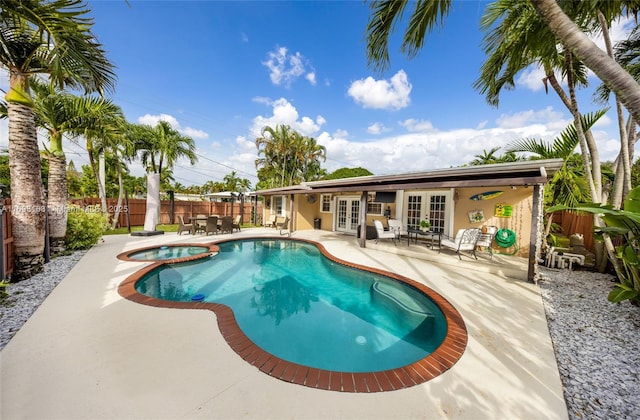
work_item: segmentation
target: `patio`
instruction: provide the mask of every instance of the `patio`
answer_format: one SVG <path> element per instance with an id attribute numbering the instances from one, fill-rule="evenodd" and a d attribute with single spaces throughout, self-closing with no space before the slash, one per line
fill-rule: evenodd
<path id="1" fill-rule="evenodd" d="M 469 343 L 460 361 L 444 374 L 426 383 L 402 390 L 370 394 L 356 394 L 317 390 L 276 380 L 240 359 L 222 338 L 212 311 L 159 309 L 124 300 L 117 292 L 118 284 L 147 263 L 116 260 L 116 255 L 126 250 L 166 243 L 212 242 L 230 235 L 209 236 L 168 234 L 154 237 L 106 236 L 105 241 L 90 250 L 0 353 L 0 417 L 5 418 L 425 418 L 490 418 L 567 419 L 567 411 L 538 286 L 525 282 L 527 262 L 511 256 L 495 255 L 492 261 L 482 255 L 477 261 L 464 256 L 461 262 L 454 253 L 427 249 L 424 245 L 367 241 L 367 248 L 360 248 L 353 236 L 312 230 L 296 232 L 291 236 L 320 241 L 330 253 L 353 262 L 391 271 L 426 284 L 450 301 L 464 317 Z M 255 228 L 232 234 L 234 238 L 274 234 L 273 229 Z"/>

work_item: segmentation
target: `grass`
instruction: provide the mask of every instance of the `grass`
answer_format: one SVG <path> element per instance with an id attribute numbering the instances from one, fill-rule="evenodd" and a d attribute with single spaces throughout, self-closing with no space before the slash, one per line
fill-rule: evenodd
<path id="1" fill-rule="evenodd" d="M 156 226 L 156 230 L 160 230 L 166 232 L 177 232 L 179 224 L 160 224 Z M 127 227 L 121 227 L 112 230 L 108 230 L 104 235 L 108 235 L 129 234 Z M 131 232 L 143 231 L 145 227 L 141 226 L 131 226 Z"/>

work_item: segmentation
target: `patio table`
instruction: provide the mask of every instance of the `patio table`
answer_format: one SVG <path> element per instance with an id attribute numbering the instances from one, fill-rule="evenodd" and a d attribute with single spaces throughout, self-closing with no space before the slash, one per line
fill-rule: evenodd
<path id="1" fill-rule="evenodd" d="M 420 229 L 410 228 L 407 231 L 407 243 L 409 247 L 410 241 L 413 235 L 414 239 L 414 243 L 417 243 L 418 235 L 423 236 L 430 241 L 430 249 L 433 249 L 434 243 L 437 237 L 437 244 L 440 249 L 440 245 L 442 237 L 442 231 L 436 231 L 430 230 L 424 231 Z"/>

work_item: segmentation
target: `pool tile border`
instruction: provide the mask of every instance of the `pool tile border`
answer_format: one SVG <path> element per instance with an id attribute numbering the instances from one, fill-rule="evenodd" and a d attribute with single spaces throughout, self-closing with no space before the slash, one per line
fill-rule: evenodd
<path id="1" fill-rule="evenodd" d="M 155 307 L 179 309 L 203 309 L 212 311 L 216 314 L 219 330 L 231 349 L 246 362 L 272 377 L 290 383 L 318 389 L 343 392 L 364 393 L 387 392 L 411 387 L 428 381 L 444 373 L 454 366 L 464 353 L 468 340 L 467 330 L 461 315 L 444 297 L 427 286 L 409 278 L 390 272 L 353 263 L 336 257 L 329 253 L 320 242 L 302 239 L 284 239 L 280 237 L 262 237 L 243 237 L 242 240 L 264 239 L 291 240 L 310 243 L 316 246 L 324 256 L 339 264 L 387 276 L 410 285 L 428 295 L 441 309 L 447 322 L 447 334 L 441 345 L 431 354 L 411 364 L 398 368 L 381 371 L 363 373 L 353 372 L 341 372 L 312 368 L 283 360 L 265 351 L 250 340 L 239 327 L 231 308 L 221 304 L 205 302 L 179 302 L 162 300 L 142 295 L 135 290 L 135 283 L 149 272 L 165 264 L 194 260 L 198 258 L 159 261 L 148 265 L 126 278 L 118 287 L 119 294 L 124 298 L 137 303 Z M 219 249 L 216 244 L 238 240 L 229 239 L 207 244 L 216 253 Z M 127 255 L 144 249 L 140 249 L 123 253 Z"/>
<path id="2" fill-rule="evenodd" d="M 205 252 L 184 257 L 162 260 L 165 263 L 175 263 L 192 261 L 203 258 L 209 257 L 211 254 L 219 252 L 219 247 L 214 243 L 172 243 L 163 245 L 163 246 L 172 247 L 197 247 L 201 248 L 205 247 L 209 247 L 209 252 Z M 130 255 L 140 252 L 147 251 L 147 250 L 159 248 L 159 246 L 148 246 L 127 251 L 120 253 L 115 257 L 123 261 L 138 262 L 152 262 L 154 261 L 131 258 Z"/>

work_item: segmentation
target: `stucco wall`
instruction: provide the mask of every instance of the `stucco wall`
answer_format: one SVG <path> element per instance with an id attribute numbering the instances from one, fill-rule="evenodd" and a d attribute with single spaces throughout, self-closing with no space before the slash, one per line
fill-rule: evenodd
<path id="1" fill-rule="evenodd" d="M 488 188 L 470 188 L 458 189 L 454 197 L 455 205 L 453 235 L 459 229 L 474 227 L 482 227 L 482 225 L 495 226 L 499 229 L 507 228 L 514 231 L 519 249 L 516 255 L 527 257 L 529 249 L 529 240 L 531 232 L 532 199 L 533 187 L 518 186 L 514 191 L 510 187 L 502 188 L 503 194 L 495 198 L 476 201 L 470 199 L 471 196 L 488 191 Z M 497 205 L 505 205 L 512 206 L 512 217 L 499 217 L 495 215 Z M 475 212 L 481 210 L 484 216 L 484 222 L 471 222 L 469 218 L 469 212 Z M 514 248 L 505 249 L 499 248 L 494 244 L 494 251 L 512 253 Z"/>

